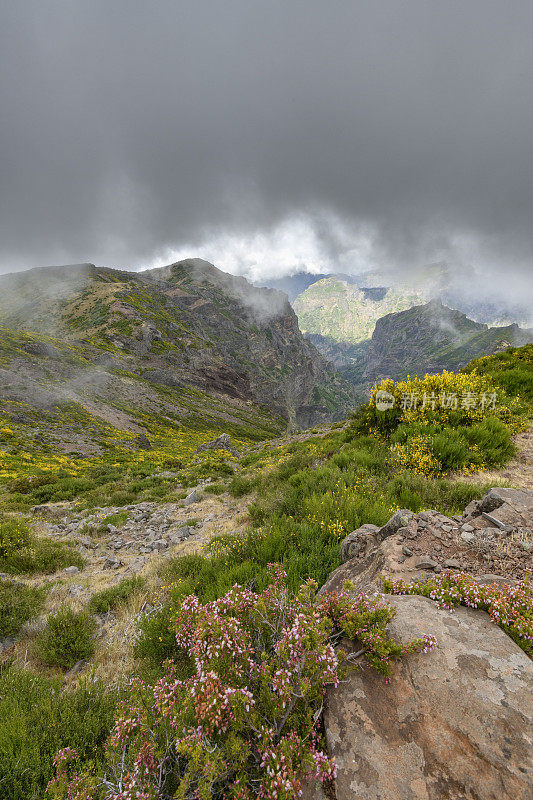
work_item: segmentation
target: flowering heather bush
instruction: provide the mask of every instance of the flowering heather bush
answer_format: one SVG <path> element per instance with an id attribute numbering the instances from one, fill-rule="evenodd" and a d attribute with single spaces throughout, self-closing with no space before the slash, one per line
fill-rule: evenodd
<path id="1" fill-rule="evenodd" d="M 317 603 L 315 582 L 307 581 L 296 596 L 289 595 L 285 574 L 280 567 L 270 566 L 270 585 L 259 594 L 236 585 L 219 599 L 202 605 L 194 594 L 181 599 L 175 618 L 176 640 L 192 660 L 192 675 L 180 680 L 171 662 L 167 662 L 166 675 L 150 688 L 138 681 L 132 684 L 129 700 L 123 703 L 108 745 L 109 769 L 99 788 L 87 790 L 91 779 L 70 772 L 66 762 L 75 759 L 75 753 L 64 751 L 57 757 L 57 776 L 48 786 L 49 797 L 64 800 L 94 800 L 100 796 L 115 800 L 253 800 L 292 800 L 300 795 L 302 778 L 312 776 L 325 782 L 334 778 L 335 766 L 324 750 L 319 726 L 326 686 L 335 685 L 350 661 L 333 647 L 344 635 L 357 639 L 361 648 L 351 656 L 351 663 L 362 657 L 386 676 L 390 673 L 392 659 L 405 653 L 429 649 L 434 643 L 430 636 L 400 646 L 387 635 L 386 628 L 395 611 L 361 594 L 352 599 L 347 591 L 322 597 Z"/>
<path id="2" fill-rule="evenodd" d="M 528 655 L 533 656 L 533 596 L 529 576 L 513 585 L 482 585 L 466 573 L 454 573 L 445 571 L 438 575 L 412 584 L 404 584 L 401 580 L 393 582 L 389 580 L 384 581 L 384 591 L 391 594 L 412 594 L 426 596 L 436 601 L 440 607 L 450 610 L 460 605 L 484 610 L 488 612 L 492 621 L 504 630 Z"/>

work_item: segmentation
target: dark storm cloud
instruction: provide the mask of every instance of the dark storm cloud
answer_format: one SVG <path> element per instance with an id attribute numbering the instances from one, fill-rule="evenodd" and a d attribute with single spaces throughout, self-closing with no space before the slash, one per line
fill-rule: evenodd
<path id="1" fill-rule="evenodd" d="M 533 270 L 533 3 L 508 0 L 395 0 L 282 0 L 213 0 L 138 2 L 134 0 L 2 1 L 0 24 L 0 271 L 46 263 L 87 261 L 140 268 L 186 247 L 195 255 L 220 246 L 236 252 L 236 269 L 246 269 L 247 246 L 270 253 L 273 272 L 292 267 L 287 252 L 306 230 L 310 241 L 294 257 L 293 265 L 315 268 L 341 263 L 344 271 L 382 264 L 398 268 L 438 257 L 466 260 L 528 274 Z M 256 271 L 268 267 L 268 259 L 255 254 Z"/>

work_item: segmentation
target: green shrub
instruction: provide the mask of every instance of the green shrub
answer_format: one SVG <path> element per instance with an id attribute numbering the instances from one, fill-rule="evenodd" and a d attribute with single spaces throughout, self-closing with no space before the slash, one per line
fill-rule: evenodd
<path id="1" fill-rule="evenodd" d="M 221 483 L 216 483 L 212 484 L 209 484 L 203 487 L 206 494 L 220 495 L 226 491 L 226 486 Z"/>
<path id="2" fill-rule="evenodd" d="M 533 405 L 533 343 L 520 348 L 510 347 L 506 351 L 476 359 L 460 371 L 467 373 L 474 371 L 482 375 L 490 376 L 496 385 L 504 389 L 509 397 L 521 397 Z"/>
<path id="3" fill-rule="evenodd" d="M 42 573 L 51 574 L 65 567 L 74 565 L 82 568 L 85 562 L 81 555 L 70 545 L 47 539 L 41 539 L 31 536 L 28 545 L 19 550 L 15 550 L 5 559 L 0 558 L 0 571 L 16 575 L 32 575 Z"/>
<path id="4" fill-rule="evenodd" d="M 187 657 L 182 648 L 178 646 L 175 633 L 174 620 L 176 609 L 176 602 L 168 602 L 161 608 L 155 609 L 139 619 L 139 636 L 134 648 L 134 655 L 143 660 L 142 671 L 148 680 L 154 680 L 160 677 L 164 672 L 164 665 L 169 658 L 173 661 L 177 676 L 181 679 L 188 677 L 192 674 L 193 665 L 191 660 Z"/>
<path id="5" fill-rule="evenodd" d="M 9 519 L 4 517 L 0 517 L 0 565 L 7 562 L 14 552 L 29 545 L 31 535 L 29 527 L 25 521 L 17 519 Z"/>
<path id="6" fill-rule="evenodd" d="M 487 466 L 500 466 L 506 463 L 516 452 L 516 448 L 511 439 L 511 434 L 509 429 L 503 422 L 496 418 L 492 417 L 487 417 L 481 422 L 471 428 L 464 431 L 465 438 L 471 445 L 476 446 L 482 455 L 483 461 Z"/>
<path id="7" fill-rule="evenodd" d="M 17 635 L 24 623 L 39 613 L 42 607 L 45 596 L 45 589 L 29 587 L 7 580 L 0 580 L 0 638 Z"/>
<path id="8" fill-rule="evenodd" d="M 228 490 L 232 496 L 237 498 L 242 496 L 251 492 L 254 486 L 254 480 L 244 476 L 236 475 L 231 481 L 228 486 Z"/>
<path id="9" fill-rule="evenodd" d="M 51 573 L 69 565 L 83 566 L 84 561 L 80 554 L 70 546 L 50 539 L 40 538 L 33 535 L 28 524 L 25 520 L 0 516 L 0 571 L 12 574 L 23 574 L 30 575 L 40 573 Z"/>
<path id="10" fill-rule="evenodd" d="M 42 800 L 46 786 L 53 774 L 53 759 L 58 750 L 70 745 L 76 749 L 82 762 L 103 770 L 104 745 L 112 726 L 117 696 L 115 692 L 105 692 L 102 683 L 98 681 L 83 682 L 75 691 L 61 691 L 61 680 L 4 664 L 0 664 L 0 797 L 10 800 Z"/>
<path id="11" fill-rule="evenodd" d="M 96 621 L 86 612 L 76 613 L 68 607 L 48 616 L 46 628 L 40 634 L 37 641 L 37 647 L 40 658 L 48 665 L 69 669 L 78 661 L 82 659 L 88 659 L 94 654 L 95 644 Z"/>
<path id="12" fill-rule="evenodd" d="M 133 577 L 124 579 L 118 585 L 110 587 L 94 594 L 90 599 L 89 604 L 89 610 L 94 613 L 105 613 L 112 609 L 116 608 L 118 604 L 126 600 L 136 592 L 142 589 L 145 584 L 145 580 L 138 575 Z"/>

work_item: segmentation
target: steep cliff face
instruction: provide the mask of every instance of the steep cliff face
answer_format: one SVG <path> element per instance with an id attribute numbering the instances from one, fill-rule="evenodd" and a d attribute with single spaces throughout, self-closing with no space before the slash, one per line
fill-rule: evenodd
<path id="1" fill-rule="evenodd" d="M 362 381 L 369 384 L 382 377 L 404 378 L 408 374 L 412 375 L 437 372 L 447 369 L 455 370 L 464 366 L 474 358 L 493 353 L 511 346 L 521 346 L 533 341 L 533 330 L 521 329 L 515 324 L 509 326 L 490 328 L 485 324 L 474 322 L 460 312 L 449 309 L 436 300 L 425 305 L 416 307 L 399 313 L 387 315 L 377 322 L 372 338 L 364 355 L 364 369 L 362 373 Z"/>
<path id="2" fill-rule="evenodd" d="M 293 303 L 302 330 L 313 342 L 321 353 L 339 368 L 343 367 L 360 358 L 359 344 L 370 340 L 378 320 L 391 313 L 397 313 L 436 300 L 467 315 L 469 319 L 492 326 L 509 326 L 512 322 L 528 328 L 532 323 L 531 308 L 526 296 L 520 304 L 501 295 L 495 287 L 481 280 L 474 270 L 463 267 L 454 267 L 442 262 L 400 274 L 392 274 L 381 271 L 370 272 L 356 277 L 332 276 L 312 283 L 294 299 Z"/>
<path id="3" fill-rule="evenodd" d="M 220 399 L 259 404 L 292 425 L 303 426 L 344 416 L 351 406 L 351 391 L 300 332 L 296 317 L 283 293 L 253 287 L 244 279 L 225 274 L 208 263 L 193 258 L 156 270 L 134 273 L 84 265 L 36 270 L 0 277 L 0 320 L 8 331 L 22 328 L 32 332 L 31 354 L 25 351 L 24 366 L 12 359 L 5 365 L 8 372 L 27 375 L 19 394 L 37 398 L 43 394 L 43 372 L 47 371 L 56 391 L 61 392 L 73 382 L 89 394 L 99 392 L 109 402 L 120 401 L 126 392 L 121 384 L 126 376 L 135 381 L 138 403 L 152 394 L 193 388 Z M 4 376 L 4 385 L 10 384 L 10 392 L 16 395 L 15 381 Z M 69 349 L 69 358 L 57 343 L 61 342 Z M 34 374 L 32 391 L 27 390 Z"/>

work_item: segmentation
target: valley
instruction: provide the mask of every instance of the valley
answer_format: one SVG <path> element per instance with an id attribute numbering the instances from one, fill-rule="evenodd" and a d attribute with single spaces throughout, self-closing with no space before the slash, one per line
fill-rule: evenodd
<path id="1" fill-rule="evenodd" d="M 284 295 L 256 289 L 201 262 L 182 262 L 151 275 L 81 266 L 59 292 L 65 272 L 44 270 L 38 291 L 28 273 L 1 278 L 0 533 L 0 796 L 15 800 L 46 800 L 120 798 L 120 780 L 164 798 L 177 787 L 176 769 L 166 766 L 166 714 L 178 725 L 211 724 L 199 705 L 188 705 L 204 685 L 191 665 L 205 658 L 221 680 L 253 700 L 256 717 L 234 705 L 231 724 L 211 733 L 231 781 L 266 780 L 256 758 L 257 726 L 273 747 L 301 741 L 292 753 L 289 797 L 351 797 L 352 771 L 342 766 L 348 750 L 360 777 L 371 762 L 365 792 L 383 792 L 389 763 L 403 775 L 402 750 L 382 743 L 384 763 L 371 750 L 381 735 L 376 729 L 360 754 L 349 750 L 349 741 L 362 735 L 351 693 L 372 688 L 378 675 L 392 683 L 391 703 L 407 689 L 404 669 L 417 669 L 425 686 L 416 714 L 430 701 L 439 719 L 450 699 L 428 689 L 443 677 L 442 647 L 462 660 L 471 658 L 469 639 L 491 642 L 487 659 L 497 657 L 515 680 L 529 680 L 531 648 L 531 592 L 527 577 L 533 563 L 533 511 L 530 444 L 533 407 L 533 345 L 518 346 L 517 328 L 491 329 L 435 302 L 385 316 L 377 322 L 361 375 L 372 395 L 358 402 L 349 383 L 303 338 Z M 477 758 L 505 788 L 503 797 L 526 797 L 528 781 L 520 775 L 523 724 L 509 688 L 505 714 L 494 717 L 492 731 L 513 730 L 517 757 L 503 763 L 474 724 L 460 734 L 477 749 Z M 338 649 L 341 634 L 359 643 L 354 672 L 335 689 L 334 672 L 310 671 L 305 696 L 292 681 L 306 663 L 280 653 L 288 636 L 303 653 L 321 652 L 330 670 L 353 669 Z M 433 800 L 435 785 L 451 793 L 452 779 L 438 753 L 428 750 L 417 774 Z M 275 627 L 275 639 L 254 628 L 264 647 L 231 678 L 241 645 L 258 618 Z M 190 765 L 203 758 L 201 771 L 212 768 L 211 751 L 186 737 L 178 738 Z M 456 704 L 477 676 L 476 670 L 452 671 L 450 690 Z M 460 640 L 437 606 L 452 599 L 468 637 Z M 288 666 L 292 711 L 280 704 L 277 676 Z M 148 746 L 157 766 L 138 777 L 134 765 Z M 493 617 L 481 624 L 469 608 L 475 595 Z M 203 639 L 231 649 L 219 657 L 197 649 Z M 400 400 L 413 394 L 437 399 L 409 410 Z M 386 391 L 395 401 L 386 412 L 376 409 L 376 391 Z M 475 397 L 475 402 L 444 405 L 437 397 Z M 127 758 L 117 752 L 112 732 L 125 736 Z M 122 722 L 123 710 L 135 717 L 138 735 Z M 314 777 L 300 783 L 309 758 L 315 761 Z M 220 699 L 227 689 L 205 682 L 205 690 Z M 54 766 L 54 756 L 68 748 L 67 767 Z M 187 799 L 200 778 L 184 776 Z M 487 392 L 496 393 L 489 409 L 477 401 Z M 161 707 L 159 691 L 181 702 Z M 242 761 L 235 761 L 234 736 L 238 737 Z M 303 615 L 302 635 L 290 626 Z M 310 750 L 307 737 L 313 729 L 318 742 Z M 406 741 L 419 742 L 417 731 L 409 730 Z M 500 683 L 487 678 L 485 694 Z M 288 722 L 287 738 L 274 732 Z M 494 713 L 482 702 L 478 714 Z M 388 697 L 388 682 L 376 693 Z M 417 377 L 429 365 L 434 374 Z"/>

